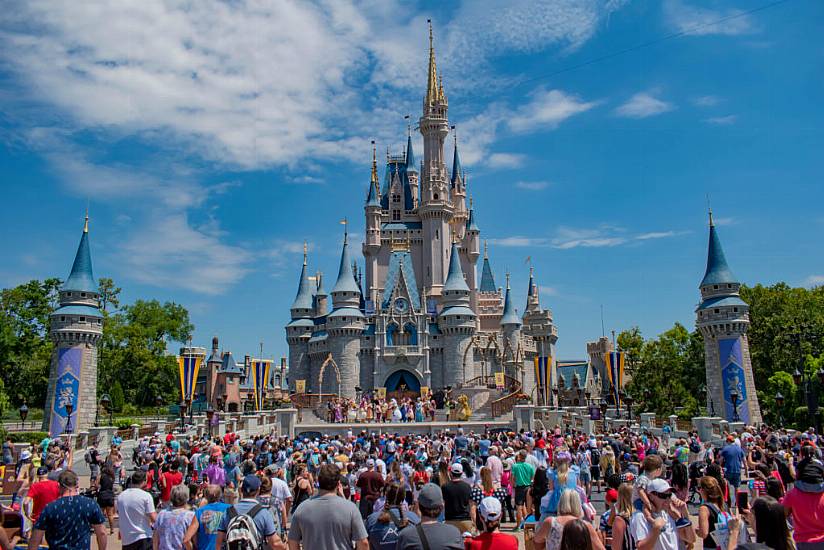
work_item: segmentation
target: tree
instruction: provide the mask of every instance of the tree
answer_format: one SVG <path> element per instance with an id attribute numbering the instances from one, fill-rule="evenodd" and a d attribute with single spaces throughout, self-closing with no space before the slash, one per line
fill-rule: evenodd
<path id="1" fill-rule="evenodd" d="M 120 306 L 119 296 L 122 290 L 120 287 L 116 287 L 113 280 L 110 278 L 99 278 L 99 293 L 100 297 L 99 302 L 99 306 L 105 316 L 109 311 L 109 305 L 116 311 Z"/>
<path id="2" fill-rule="evenodd" d="M 125 399 L 124 392 L 119 380 L 116 380 L 112 386 L 110 393 L 111 405 L 114 412 L 122 412 L 123 408 L 125 404 Z"/>
<path id="3" fill-rule="evenodd" d="M 622 331 L 617 338 L 617 344 L 619 349 L 625 352 L 625 366 L 629 378 L 631 378 L 640 364 L 643 347 L 644 343 L 644 339 L 639 328 L 636 326 L 628 330 Z"/>
<path id="4" fill-rule="evenodd" d="M 0 381 L 0 417 L 1 419 L 10 406 L 10 402 L 8 396 L 5 391 L 5 387 L 1 378 Z"/>

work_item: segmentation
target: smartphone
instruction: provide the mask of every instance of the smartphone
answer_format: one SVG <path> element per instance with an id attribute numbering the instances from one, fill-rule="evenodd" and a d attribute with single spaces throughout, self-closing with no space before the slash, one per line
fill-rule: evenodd
<path id="1" fill-rule="evenodd" d="M 745 491 L 739 491 L 736 495 L 736 503 L 738 508 L 742 510 L 748 510 L 748 505 L 749 493 Z"/>

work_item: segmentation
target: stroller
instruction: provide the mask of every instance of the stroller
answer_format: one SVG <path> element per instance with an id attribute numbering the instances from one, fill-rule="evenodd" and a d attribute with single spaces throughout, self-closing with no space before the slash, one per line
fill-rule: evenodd
<path id="1" fill-rule="evenodd" d="M 707 464 L 705 461 L 697 461 L 690 464 L 688 468 L 689 478 L 689 494 L 688 503 L 694 505 L 700 503 L 700 497 L 698 489 L 698 483 L 700 478 L 704 476 Z"/>

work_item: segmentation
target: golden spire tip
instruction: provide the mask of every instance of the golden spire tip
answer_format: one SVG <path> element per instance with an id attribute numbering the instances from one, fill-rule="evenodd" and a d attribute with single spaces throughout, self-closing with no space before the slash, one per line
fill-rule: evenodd
<path id="1" fill-rule="evenodd" d="M 88 234 L 89 228 L 89 210 L 87 205 L 85 216 L 83 232 Z"/>
<path id="2" fill-rule="evenodd" d="M 306 266 L 307 264 L 308 248 L 308 244 L 306 240 L 305 239 L 303 246 L 303 265 Z"/>

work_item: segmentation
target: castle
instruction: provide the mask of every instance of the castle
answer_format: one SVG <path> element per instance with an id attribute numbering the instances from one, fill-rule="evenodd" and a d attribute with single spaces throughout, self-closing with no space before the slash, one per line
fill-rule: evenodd
<path id="1" fill-rule="evenodd" d="M 480 230 L 471 199 L 467 201 L 467 181 L 455 139 L 451 167 L 448 171 L 443 146 L 449 132 L 448 101 L 437 69 L 431 27 L 427 84 L 419 126 L 423 139 L 423 159 L 417 164 L 410 133 L 403 155 L 388 155 L 381 184 L 374 147 L 371 174 L 364 206 L 366 236 L 362 248 L 364 268 L 359 270 L 345 234 L 337 279 L 329 295 L 324 288 L 322 275 L 310 276 L 306 252 L 286 334 L 289 350 L 289 386 L 294 391 L 299 380 L 308 393 L 335 393 L 354 398 L 358 389 L 367 391 L 385 387 L 387 392 L 419 392 L 422 386 L 435 390 L 454 387 L 502 372 L 509 387 L 521 386 L 528 393 L 535 385 L 534 358 L 548 358 L 554 381 L 556 328 L 550 311 L 541 307 L 538 289 L 531 270 L 524 311 L 519 316 L 507 276 L 506 289 L 497 288 L 485 244 L 480 282 L 476 274 L 481 253 Z"/>

